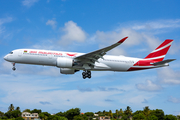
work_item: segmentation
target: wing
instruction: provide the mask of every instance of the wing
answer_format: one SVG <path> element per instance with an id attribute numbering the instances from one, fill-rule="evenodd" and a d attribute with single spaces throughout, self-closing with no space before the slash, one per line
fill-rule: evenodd
<path id="1" fill-rule="evenodd" d="M 104 59 L 103 58 L 103 57 L 107 52 L 116 47 L 125 41 L 128 37 L 126 37 L 120 40 L 116 43 L 112 45 L 98 50 L 85 54 L 74 58 L 74 60 L 81 63 L 82 65 L 86 64 L 85 66 L 89 65 L 88 66 L 91 67 L 89 66 L 94 66 L 94 63 L 99 61 L 97 60 L 100 58 Z M 85 67 L 87 68 L 89 67 Z"/>

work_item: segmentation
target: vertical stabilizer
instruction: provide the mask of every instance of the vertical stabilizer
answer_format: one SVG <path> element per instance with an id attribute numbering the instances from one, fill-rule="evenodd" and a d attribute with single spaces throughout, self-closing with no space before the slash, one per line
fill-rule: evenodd
<path id="1" fill-rule="evenodd" d="M 166 39 L 162 44 L 149 54 L 149 55 L 144 58 L 145 59 L 147 59 L 157 61 L 162 61 L 167 53 L 169 49 L 170 48 L 173 41 L 174 40 L 168 39 Z"/>

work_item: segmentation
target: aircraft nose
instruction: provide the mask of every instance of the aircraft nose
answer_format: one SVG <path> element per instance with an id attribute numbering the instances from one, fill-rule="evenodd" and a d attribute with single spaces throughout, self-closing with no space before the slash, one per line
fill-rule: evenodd
<path id="1" fill-rule="evenodd" d="M 4 60 L 8 61 L 6 60 L 8 60 L 8 56 L 6 55 L 4 58 Z"/>

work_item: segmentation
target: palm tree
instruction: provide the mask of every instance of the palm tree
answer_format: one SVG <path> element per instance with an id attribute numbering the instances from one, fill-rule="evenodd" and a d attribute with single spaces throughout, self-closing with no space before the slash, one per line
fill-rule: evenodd
<path id="1" fill-rule="evenodd" d="M 13 104 L 10 104 L 9 108 L 8 108 L 10 112 L 14 110 L 14 108 Z"/>
<path id="2" fill-rule="evenodd" d="M 116 112 L 117 120 L 119 117 L 118 112 L 119 112 L 116 108 Z"/>
<path id="3" fill-rule="evenodd" d="M 132 116 L 132 111 L 130 107 L 128 105 L 127 108 L 124 112 L 124 114 L 128 116 L 128 118 L 131 114 Z"/>
<path id="4" fill-rule="evenodd" d="M 122 109 L 120 109 L 119 114 L 121 116 L 123 116 L 123 112 L 124 113 Z"/>
<path id="5" fill-rule="evenodd" d="M 16 107 L 16 110 L 20 111 L 20 107 Z"/>
<path id="6" fill-rule="evenodd" d="M 146 106 L 143 111 L 143 112 L 146 117 L 147 119 L 148 117 L 149 116 L 151 111 L 150 112 L 149 106 Z"/>
<path id="7" fill-rule="evenodd" d="M 112 119 L 113 115 L 111 109 L 110 111 L 109 109 L 109 115 Z"/>

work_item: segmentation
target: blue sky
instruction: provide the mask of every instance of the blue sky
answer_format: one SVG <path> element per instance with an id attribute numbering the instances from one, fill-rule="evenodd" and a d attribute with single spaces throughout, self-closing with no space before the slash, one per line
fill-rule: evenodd
<path id="1" fill-rule="evenodd" d="M 86 112 L 90 111 L 94 112 L 106 110 L 114 110 L 122 108 L 124 111 L 127 106 L 131 107 L 133 111 L 142 110 L 146 105 L 151 109 L 163 109 L 166 114 L 172 114 L 176 115 L 180 114 L 180 74 L 180 62 L 179 58 L 180 52 L 180 9 L 179 7 L 180 1 L 176 0 L 171 1 L 165 0 L 153 0 L 149 1 L 139 0 L 134 1 L 130 0 L 123 1 L 117 0 L 53 0 L 2 0 L 0 4 L 0 64 L 0 111 L 6 112 L 9 105 L 13 103 L 15 107 L 20 106 L 21 110 L 38 108 L 51 113 L 55 113 L 77 107 L 81 108 L 81 112 Z M 133 72 L 92 72 L 92 79 L 83 80 L 80 71 L 73 75 L 63 75 L 59 73 L 59 69 L 55 67 L 16 64 L 17 71 L 12 71 L 12 64 L 3 60 L 3 57 L 9 52 L 15 49 L 26 48 L 83 52 L 90 52 L 114 43 L 126 36 L 130 37 L 122 44 L 107 54 L 120 55 L 143 58 L 147 55 L 166 39 L 175 39 L 165 59 L 178 59 L 171 63 L 169 67 Z"/>

